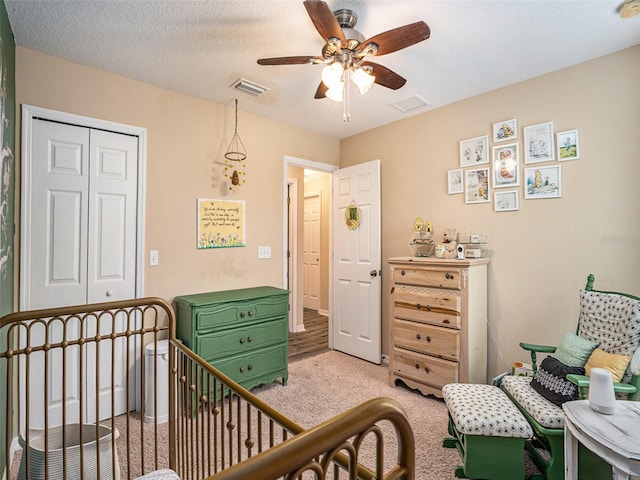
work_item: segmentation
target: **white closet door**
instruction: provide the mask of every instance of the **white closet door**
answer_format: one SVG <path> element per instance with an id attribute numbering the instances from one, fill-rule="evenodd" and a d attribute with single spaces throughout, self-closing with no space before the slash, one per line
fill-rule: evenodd
<path id="1" fill-rule="evenodd" d="M 89 252 L 87 293 L 87 302 L 90 303 L 135 298 L 136 221 L 137 167 L 137 137 L 96 130 L 91 130 L 90 143 L 91 148 L 90 161 L 90 183 L 88 248 Z"/>
<path id="2" fill-rule="evenodd" d="M 32 159 L 30 163 L 30 177 L 24 180 L 30 184 L 27 192 L 30 196 L 22 200 L 27 203 L 27 208 L 23 208 L 23 214 L 28 216 L 23 234 L 27 236 L 28 250 L 21 252 L 21 257 L 28 267 L 21 272 L 28 277 L 22 282 L 26 303 L 21 309 L 36 309 L 87 303 L 87 225 L 89 181 L 89 129 L 35 119 L 33 125 Z"/>
<path id="3" fill-rule="evenodd" d="M 23 168 L 24 173 L 22 214 L 24 218 L 22 232 L 24 236 L 21 255 L 21 309 L 34 309 L 135 298 L 136 277 L 138 137 L 33 118 L 32 136 Z M 32 368 L 27 383 L 31 392 L 41 392 L 47 376 L 66 368 L 67 388 L 53 381 L 48 381 L 47 404 L 50 425 L 59 425 L 64 405 L 68 421 L 79 421 L 81 411 L 83 421 L 96 422 L 93 406 L 99 396 L 101 419 L 111 414 L 112 399 L 116 414 L 125 413 L 127 406 L 135 406 L 135 389 L 131 388 L 130 399 L 126 397 L 127 372 L 135 366 L 126 364 L 128 346 L 124 339 L 117 339 L 114 346 L 105 341 L 97 351 L 93 343 L 84 349 L 88 365 L 96 364 L 102 367 L 98 373 L 89 367 L 80 379 L 79 364 L 79 348 L 67 350 L 65 363 L 59 350 L 49 351 L 48 368 L 39 372 Z M 83 325 L 86 335 L 111 332 L 113 327 L 110 322 L 99 324 L 88 322 Z M 57 322 L 48 328 L 49 342 L 60 341 L 64 326 Z M 44 325 L 33 331 L 31 345 L 46 341 Z M 80 324 L 74 323 L 67 326 L 67 339 L 80 336 Z M 32 411 L 44 413 L 45 406 L 32 403 L 42 401 L 38 393 L 31 396 Z M 29 419 L 30 427 L 37 428 L 43 425 L 45 417 L 34 416 Z M 105 368 L 113 364 L 117 370 L 113 380 Z M 118 331 L 126 331 L 126 325 L 115 325 Z M 25 400 L 26 393 L 23 388 L 20 399 Z"/>

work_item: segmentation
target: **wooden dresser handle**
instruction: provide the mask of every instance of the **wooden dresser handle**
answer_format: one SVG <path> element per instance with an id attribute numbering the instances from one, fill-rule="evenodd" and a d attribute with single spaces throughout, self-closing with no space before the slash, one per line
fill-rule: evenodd
<path id="1" fill-rule="evenodd" d="M 425 366 L 424 370 L 426 374 L 430 373 L 430 371 L 429 367 L 427 367 Z"/>
<path id="2" fill-rule="evenodd" d="M 419 340 L 421 339 L 421 335 L 418 333 L 416 333 L 416 339 Z"/>
<path id="3" fill-rule="evenodd" d="M 431 337 L 429 336 L 426 337 L 426 342 L 429 343 L 431 342 Z"/>
<path id="4" fill-rule="evenodd" d="M 404 276 L 405 275 L 405 271 L 403 270 L 401 270 L 401 275 Z"/>
<path id="5" fill-rule="evenodd" d="M 417 363 L 416 362 L 415 367 L 416 369 L 420 369 L 420 365 Z"/>

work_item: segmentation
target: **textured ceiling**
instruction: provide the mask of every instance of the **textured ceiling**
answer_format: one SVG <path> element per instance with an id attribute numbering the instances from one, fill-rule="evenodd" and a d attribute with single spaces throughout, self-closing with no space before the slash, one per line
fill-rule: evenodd
<path id="1" fill-rule="evenodd" d="M 405 87 L 395 91 L 376 85 L 362 98 L 354 88 L 351 94 L 351 123 L 342 122 L 342 105 L 326 99 L 313 100 L 322 67 L 316 65 L 258 66 L 257 58 L 300 55 L 319 55 L 324 43 L 308 17 L 301 0 L 153 0 L 91 0 L 69 1 L 5 0 L 16 44 L 51 55 L 231 106 L 236 97 L 241 109 L 338 138 L 342 138 L 419 113 L 639 44 L 640 40 L 640 16 L 622 20 L 618 14 L 619 0 L 503 0 L 499 1 L 423 0 L 327 0 L 330 9 L 351 8 L 360 17 L 355 28 L 367 37 L 422 19 L 431 28 L 431 38 L 409 48 L 374 59 L 407 79 Z M 270 88 L 258 98 L 229 88 L 240 76 Z M 431 104 L 406 114 L 391 105 L 418 95 Z"/>

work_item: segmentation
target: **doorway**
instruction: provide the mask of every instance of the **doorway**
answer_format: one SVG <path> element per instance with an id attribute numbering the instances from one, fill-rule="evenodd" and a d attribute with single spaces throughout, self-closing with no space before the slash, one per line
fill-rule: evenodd
<path id="1" fill-rule="evenodd" d="M 285 157 L 284 161 L 286 230 L 284 244 L 286 249 L 284 271 L 284 283 L 291 292 L 290 325 L 291 334 L 305 334 L 304 317 L 317 319 L 320 315 L 329 318 L 330 302 L 330 263 L 329 259 L 330 239 L 330 221 L 331 173 L 338 167 L 293 157 Z"/>

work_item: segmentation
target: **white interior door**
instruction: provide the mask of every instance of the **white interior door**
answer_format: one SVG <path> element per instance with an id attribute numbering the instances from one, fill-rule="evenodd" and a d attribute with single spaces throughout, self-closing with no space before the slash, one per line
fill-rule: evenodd
<path id="1" fill-rule="evenodd" d="M 332 332 L 333 348 L 377 364 L 381 363 L 381 240 L 380 187 L 380 161 L 377 160 L 338 170 L 333 173 L 332 232 L 333 251 L 332 268 L 333 283 L 332 306 L 332 315 L 333 327 Z M 353 229 L 348 226 L 345 217 L 348 208 L 353 205 L 357 207 L 359 215 L 359 225 Z"/>
<path id="2" fill-rule="evenodd" d="M 21 310 L 46 308 L 136 297 L 137 200 L 138 140 L 135 136 L 118 134 L 33 118 L 30 127 L 30 136 L 23 166 L 23 180 L 21 264 Z M 47 407 L 51 426 L 60 423 L 63 404 L 67 409 L 67 421 L 76 421 L 82 407 L 84 420 L 95 421 L 95 414 L 87 412 L 86 405 L 95 405 L 96 394 L 101 396 L 101 417 L 110 414 L 112 390 L 117 413 L 124 413 L 125 398 L 126 360 L 125 342 L 116 342 L 112 351 L 111 345 L 102 344 L 100 352 L 90 348 L 85 349 L 88 365 L 93 365 L 99 357 L 98 364 L 107 369 L 115 362 L 117 372 L 113 385 L 110 375 L 101 374 L 97 389 L 95 371 L 88 368 L 83 379 L 78 377 L 79 350 L 68 350 L 64 359 L 58 350 L 49 352 L 47 373 L 65 368 L 67 383 L 65 390 L 55 382 L 48 382 Z M 28 384 L 36 391 L 41 390 L 44 383 L 33 367 Z M 61 336 L 64 326 L 56 321 L 49 330 L 49 342 Z M 44 328 L 40 333 L 35 331 L 30 343 L 46 341 Z M 80 335 L 80 327 L 67 328 L 67 339 Z M 107 326 L 87 325 L 85 334 L 94 334 L 99 327 L 102 332 Z M 30 418 L 30 427 L 42 426 L 44 418 Z M 80 386 L 84 391 L 84 405 L 80 407 Z M 44 413 L 44 404 L 32 410 Z"/>
<path id="3" fill-rule="evenodd" d="M 304 308 L 316 310 L 320 310 L 321 273 L 320 269 L 321 253 L 321 195 L 317 193 L 309 196 L 305 195 L 304 202 L 303 266 L 304 278 L 304 287 L 303 296 Z"/>

